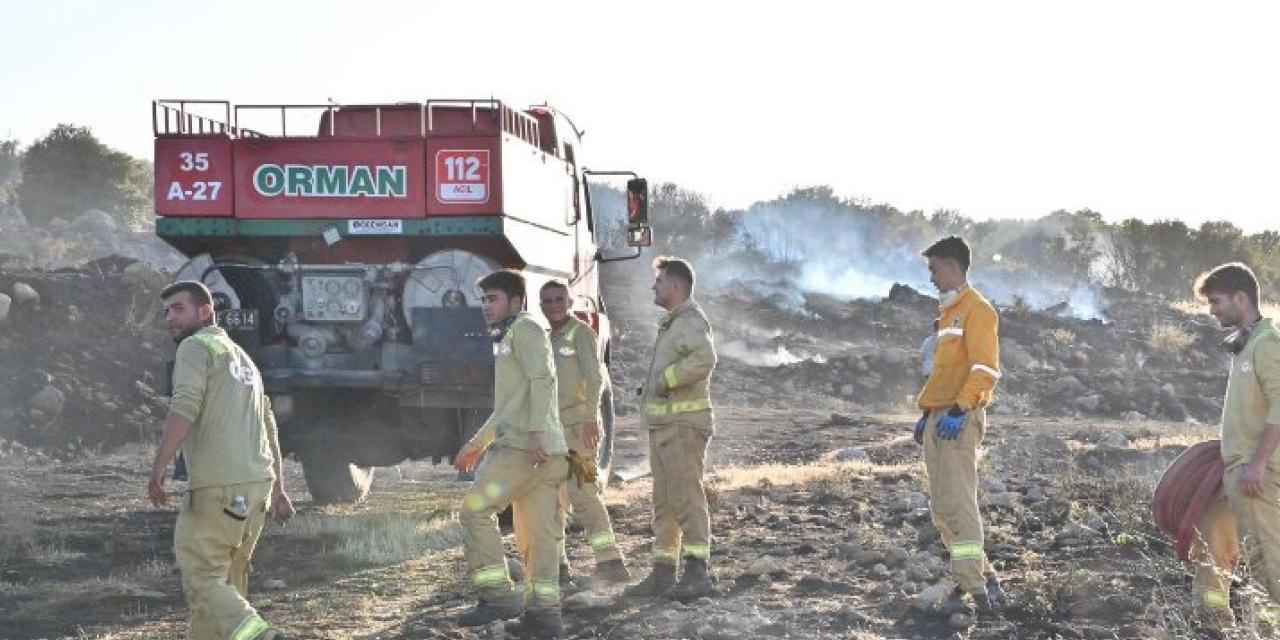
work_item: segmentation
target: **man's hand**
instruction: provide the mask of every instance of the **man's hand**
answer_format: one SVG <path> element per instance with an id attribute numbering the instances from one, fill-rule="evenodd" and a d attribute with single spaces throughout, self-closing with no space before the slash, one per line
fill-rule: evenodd
<path id="1" fill-rule="evenodd" d="M 938 423 L 937 431 L 939 439 L 948 440 L 954 440 L 958 438 L 967 421 L 967 412 L 957 407 L 953 407 Z"/>
<path id="2" fill-rule="evenodd" d="M 1266 465 L 1252 462 L 1246 465 L 1239 481 L 1240 489 L 1243 494 L 1249 497 L 1256 498 L 1262 497 L 1263 494 Z"/>
<path id="3" fill-rule="evenodd" d="M 273 493 L 271 508 L 271 514 L 274 519 L 282 524 L 286 522 L 297 513 L 288 495 L 281 490 Z"/>
<path id="4" fill-rule="evenodd" d="M 587 450 L 595 450 L 601 441 L 603 436 L 603 430 L 598 422 L 591 422 L 584 425 L 583 442 Z"/>
<path id="5" fill-rule="evenodd" d="M 153 469 L 148 485 L 148 497 L 153 506 L 158 507 L 165 506 L 168 502 L 168 496 L 165 490 L 165 486 L 166 467 L 161 467 L 157 470 Z"/>
<path id="6" fill-rule="evenodd" d="M 465 473 L 472 473 L 477 466 L 483 453 L 483 450 L 468 443 L 455 457 L 454 466 L 458 471 Z"/>
<path id="7" fill-rule="evenodd" d="M 529 455 L 532 466 L 536 468 L 548 460 L 548 456 L 543 445 L 542 438 L 543 432 L 528 432 L 528 443 L 526 448 Z"/>

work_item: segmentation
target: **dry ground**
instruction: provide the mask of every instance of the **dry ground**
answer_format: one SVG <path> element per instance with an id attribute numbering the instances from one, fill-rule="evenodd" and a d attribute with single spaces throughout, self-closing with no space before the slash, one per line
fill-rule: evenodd
<path id="1" fill-rule="evenodd" d="M 566 617 L 573 638 L 932 638 L 952 635 L 944 619 L 912 609 L 919 593 L 944 576 L 943 551 L 928 517 L 919 452 L 910 439 L 910 414 L 846 418 L 826 412 L 723 409 L 709 461 L 720 597 L 699 603 L 622 602 L 609 592 Z M 989 549 L 1016 600 L 1003 621 L 981 622 L 967 638 L 1105 638 L 1202 637 L 1204 633 L 1187 609 L 1189 578 L 1145 517 L 1151 487 L 1165 463 L 1185 445 L 1209 435 L 1195 425 L 1087 423 L 1076 420 L 999 418 L 986 441 L 983 494 Z M 150 509 L 142 500 L 150 451 L 142 447 L 73 464 L 12 457 L 0 459 L 4 495 L 0 515 L 0 639 L 91 638 L 102 640 L 181 638 L 185 615 L 171 549 L 174 511 Z M 286 526 L 270 526 L 257 554 L 251 588 L 255 605 L 296 637 L 369 640 L 501 637 L 490 630 L 460 630 L 451 621 L 469 604 L 454 508 L 461 487 L 444 467 L 415 464 L 380 470 L 371 500 L 355 507 L 311 507 L 296 467 L 290 463 L 288 482 L 300 500 L 300 516 Z M 608 500 L 632 567 L 643 570 L 648 556 L 648 478 L 641 477 L 614 488 Z M 632 419 L 623 419 L 619 466 L 642 469 L 645 440 Z M 589 550 L 575 537 L 574 564 L 585 572 L 590 566 Z M 1247 617 L 1254 595 L 1242 590 L 1238 605 Z M 857 446 L 865 456 L 840 451 Z"/>

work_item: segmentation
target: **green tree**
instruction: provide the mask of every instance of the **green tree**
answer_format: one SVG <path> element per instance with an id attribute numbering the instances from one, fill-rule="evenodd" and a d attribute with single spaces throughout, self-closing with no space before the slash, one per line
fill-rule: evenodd
<path id="1" fill-rule="evenodd" d="M 32 224 L 44 224 L 55 217 L 72 218 L 89 209 L 100 209 L 116 217 L 120 222 L 133 225 L 145 217 L 150 202 L 149 165 L 102 144 L 88 128 L 59 123 L 50 133 L 27 149 L 22 161 L 22 180 L 17 189 L 18 201 Z"/>

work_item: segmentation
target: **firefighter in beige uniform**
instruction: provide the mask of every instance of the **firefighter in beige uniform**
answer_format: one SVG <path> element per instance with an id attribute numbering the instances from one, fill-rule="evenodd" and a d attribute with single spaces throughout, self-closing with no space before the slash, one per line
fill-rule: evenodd
<path id="1" fill-rule="evenodd" d="M 211 294 L 200 282 L 178 282 L 162 292 L 170 333 L 179 341 L 173 377 L 173 395 L 164 433 L 154 463 L 147 493 L 157 507 L 168 502 L 164 487 L 166 469 L 180 446 L 188 465 L 189 491 L 181 506 L 175 530 L 175 556 L 181 572 L 184 593 L 192 614 L 189 637 L 195 640 L 281 640 L 286 636 L 269 626 L 246 600 L 250 561 L 269 511 L 280 520 L 292 516 L 293 508 L 283 489 L 280 455 L 275 421 L 257 369 L 246 353 L 215 325 Z"/>
<path id="2" fill-rule="evenodd" d="M 989 613 L 1003 605 L 1004 593 L 994 569 L 985 554 L 983 524 L 977 501 L 977 450 L 987 429 L 985 409 L 993 398 L 994 387 L 1001 374 L 999 368 L 998 317 L 993 306 L 966 282 L 971 253 L 963 239 L 953 236 L 938 241 L 923 252 L 934 284 L 942 292 L 933 367 L 917 401 L 924 414 L 916 424 L 915 439 L 924 446 L 933 519 L 950 553 L 952 577 L 958 582 L 945 607 L 949 612 L 968 608 L 962 598 L 969 593 L 980 612 Z"/>
<path id="3" fill-rule="evenodd" d="M 1207 553 L 1212 562 L 1203 562 L 1194 585 L 1202 605 L 1211 611 L 1218 622 L 1229 626 L 1234 620 L 1229 605 L 1230 578 L 1240 554 L 1239 536 L 1244 535 L 1244 551 L 1253 574 L 1271 599 L 1260 611 L 1259 620 L 1270 625 L 1280 624 L 1280 333 L 1272 320 L 1261 317 L 1259 302 L 1260 290 L 1255 273 L 1242 263 L 1230 263 L 1216 268 L 1198 278 L 1195 293 L 1208 300 L 1210 312 L 1224 327 L 1236 329 L 1225 345 L 1233 353 L 1221 423 L 1221 447 L 1224 466 L 1223 490 L 1226 497 L 1203 516 L 1200 530 L 1204 537 L 1196 552 L 1202 556 Z"/>
<path id="4" fill-rule="evenodd" d="M 629 596 L 648 596 L 668 594 L 683 601 L 714 594 L 709 565 L 711 547 L 710 518 L 703 480 L 706 450 L 715 429 L 709 387 L 716 360 L 711 325 L 699 305 L 693 300 L 694 272 L 688 262 L 675 258 L 658 258 L 654 264 L 657 274 L 654 286 L 655 303 L 669 311 L 660 323 L 649 374 L 644 387 L 641 408 L 649 432 L 651 465 L 653 481 L 653 567 L 649 576 L 626 591 Z M 677 565 L 682 555 L 685 562 L 679 585 L 674 585 Z"/>
<path id="5" fill-rule="evenodd" d="M 570 449 L 588 460 L 596 460 L 602 434 L 600 404 L 606 373 L 599 357 L 598 339 L 590 326 L 570 313 L 569 291 L 565 283 L 552 280 L 540 289 L 541 310 L 551 326 L 551 341 L 556 367 L 560 417 Z M 596 561 L 593 583 L 624 583 L 630 580 L 603 498 L 603 481 L 585 483 L 572 480 L 565 483 L 566 501 L 573 508 L 576 520 L 583 526 Z M 562 552 L 561 563 L 562 585 L 569 575 L 567 554 Z"/>
<path id="6" fill-rule="evenodd" d="M 502 270 L 480 280 L 485 320 L 495 332 L 495 407 L 492 415 L 455 458 L 459 471 L 477 471 L 473 486 L 463 497 L 460 520 L 465 532 L 465 556 L 472 582 L 479 592 L 479 603 L 458 620 L 461 626 L 479 626 L 525 614 L 516 631 L 541 637 L 558 637 L 562 632 L 558 559 L 564 536 L 559 493 L 568 473 L 567 448 L 558 413 L 556 380 L 548 332 L 527 312 L 522 312 L 525 296 L 525 278 L 514 271 Z M 525 558 L 531 586 L 527 611 L 524 596 L 515 589 L 507 567 L 496 515 L 514 503 L 521 515 L 528 551 Z M 475 469 L 482 454 L 485 462 Z"/>

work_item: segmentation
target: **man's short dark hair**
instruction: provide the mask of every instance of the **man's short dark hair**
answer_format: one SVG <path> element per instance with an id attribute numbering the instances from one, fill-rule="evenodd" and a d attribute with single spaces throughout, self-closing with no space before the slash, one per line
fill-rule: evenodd
<path id="1" fill-rule="evenodd" d="M 197 306 L 209 305 L 213 306 L 213 297 L 208 287 L 201 282 L 190 280 L 176 282 L 166 287 L 161 293 L 161 299 L 165 300 L 177 294 L 185 292 L 189 294 L 193 304 Z"/>
<path id="2" fill-rule="evenodd" d="M 936 242 L 923 251 L 922 255 L 927 258 L 938 258 L 955 260 L 965 272 L 969 269 L 971 262 L 971 249 L 964 239 L 958 236 L 948 236 Z"/>
<path id="3" fill-rule="evenodd" d="M 1229 295 L 1238 292 L 1244 292 L 1256 309 L 1260 303 L 1260 287 L 1255 274 L 1248 266 L 1240 262 L 1233 262 L 1218 266 L 1200 275 L 1195 282 L 1194 291 L 1202 300 L 1214 293 L 1225 293 Z"/>
<path id="4" fill-rule="evenodd" d="M 568 289 L 568 285 L 564 281 L 556 279 L 552 279 L 543 284 L 540 289 L 540 294 L 552 289 L 564 289 L 567 293 Z"/>
<path id="5" fill-rule="evenodd" d="M 503 269 L 492 273 L 480 279 L 478 283 L 479 288 L 486 291 L 500 291 L 506 294 L 509 299 L 517 297 L 526 298 L 526 281 L 523 275 L 514 269 Z"/>
<path id="6" fill-rule="evenodd" d="M 693 293 L 696 278 L 694 270 L 691 264 L 686 260 L 681 258 L 669 256 L 659 256 L 653 262 L 653 268 L 662 271 L 683 281 L 688 285 L 690 293 Z"/>

